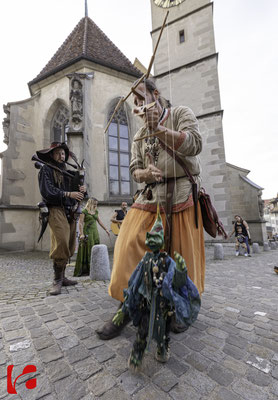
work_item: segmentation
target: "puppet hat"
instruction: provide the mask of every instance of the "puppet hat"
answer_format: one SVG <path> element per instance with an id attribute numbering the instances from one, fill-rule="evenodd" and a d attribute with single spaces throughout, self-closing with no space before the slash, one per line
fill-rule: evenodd
<path id="1" fill-rule="evenodd" d="M 44 161 L 47 162 L 53 161 L 51 157 L 51 154 L 53 150 L 57 148 L 61 148 L 65 150 L 65 161 L 67 161 L 69 157 L 70 154 L 69 149 L 66 143 L 56 142 L 52 142 L 50 146 L 50 148 L 39 150 L 36 153 L 39 158 Z"/>
<path id="2" fill-rule="evenodd" d="M 153 226 L 152 227 L 150 232 L 148 233 L 151 235 L 159 235 L 163 241 L 164 243 L 164 232 L 162 220 L 160 212 L 159 202 L 157 205 L 157 210 L 156 219 Z"/>

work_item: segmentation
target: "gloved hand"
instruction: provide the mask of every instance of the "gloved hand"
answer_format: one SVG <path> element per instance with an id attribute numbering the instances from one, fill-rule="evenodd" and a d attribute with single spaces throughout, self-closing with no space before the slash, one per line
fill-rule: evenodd
<path id="1" fill-rule="evenodd" d="M 174 257 L 176 262 L 176 267 L 178 271 L 183 272 L 186 268 L 185 260 L 183 258 L 179 253 L 175 251 L 174 253 Z"/>
<path id="2" fill-rule="evenodd" d="M 112 321 L 114 325 L 120 326 L 123 322 L 125 314 L 122 310 L 123 309 L 119 309 L 113 318 Z"/>

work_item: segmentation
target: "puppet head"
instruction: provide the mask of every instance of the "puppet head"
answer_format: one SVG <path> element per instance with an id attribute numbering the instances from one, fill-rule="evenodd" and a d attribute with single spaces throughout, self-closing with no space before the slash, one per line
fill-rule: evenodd
<path id="1" fill-rule="evenodd" d="M 151 231 L 146 233 L 146 239 L 145 243 L 146 245 L 151 251 L 156 252 L 160 251 L 163 248 L 164 244 L 164 231 L 161 217 L 159 207 L 159 203 L 157 206 L 157 213 L 155 222 L 151 230 Z"/>

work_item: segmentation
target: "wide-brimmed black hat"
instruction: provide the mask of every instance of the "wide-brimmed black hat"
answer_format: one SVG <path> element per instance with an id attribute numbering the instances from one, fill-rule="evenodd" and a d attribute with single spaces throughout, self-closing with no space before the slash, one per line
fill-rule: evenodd
<path id="1" fill-rule="evenodd" d="M 69 157 L 70 152 L 68 147 L 66 143 L 62 142 L 52 142 L 49 148 L 36 151 L 37 156 L 43 161 L 48 162 L 52 160 L 51 153 L 54 149 L 60 148 L 64 149 L 65 153 L 65 161 L 67 161 Z"/>

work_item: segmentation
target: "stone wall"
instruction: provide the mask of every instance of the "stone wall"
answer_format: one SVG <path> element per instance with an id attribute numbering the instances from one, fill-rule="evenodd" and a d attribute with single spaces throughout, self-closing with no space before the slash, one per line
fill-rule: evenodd
<path id="1" fill-rule="evenodd" d="M 230 198 L 232 210 L 232 221 L 235 215 L 240 215 L 243 219 L 247 221 L 250 228 L 250 232 L 252 240 L 262 244 L 267 238 L 265 223 L 264 219 L 260 215 L 258 196 L 263 188 L 257 185 L 248 179 L 247 176 L 250 171 L 227 163 L 227 169 L 228 173 L 227 177 L 230 189 Z"/>

